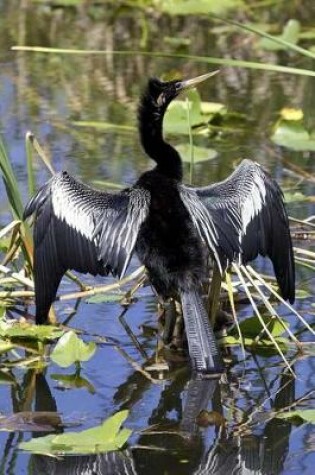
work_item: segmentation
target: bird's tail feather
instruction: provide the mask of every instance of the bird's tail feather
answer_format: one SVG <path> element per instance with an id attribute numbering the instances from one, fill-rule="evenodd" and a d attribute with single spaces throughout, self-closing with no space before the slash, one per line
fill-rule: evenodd
<path id="1" fill-rule="evenodd" d="M 203 304 L 201 296 L 197 290 L 190 290 L 188 291 L 181 291 L 181 297 L 183 313 L 190 355 L 194 369 L 198 372 L 207 373 L 222 372 L 222 362 L 220 354 L 207 312 Z"/>

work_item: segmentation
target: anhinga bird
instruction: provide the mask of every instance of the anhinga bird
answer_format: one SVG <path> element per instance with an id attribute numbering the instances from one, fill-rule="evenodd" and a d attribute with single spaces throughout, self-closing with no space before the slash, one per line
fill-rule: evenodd
<path id="1" fill-rule="evenodd" d="M 116 193 L 101 192 L 82 184 L 66 172 L 58 173 L 36 193 L 25 209 L 25 218 L 35 213 L 34 238 L 35 245 L 34 272 L 36 299 L 36 324 L 46 323 L 49 309 L 55 298 L 58 287 L 65 272 L 70 269 L 85 273 L 106 275 L 110 272 L 121 278 L 124 274 L 134 250 L 146 268 L 152 285 L 164 299 L 180 295 L 190 355 L 194 369 L 199 372 L 220 371 L 223 365 L 201 296 L 201 281 L 206 276 L 208 255 L 212 256 L 222 272 L 233 259 L 244 264 L 259 254 L 270 257 L 283 298 L 294 302 L 295 290 L 294 263 L 288 221 L 280 188 L 258 164 L 245 159 L 228 179 L 222 182 L 202 188 L 192 188 L 182 184 L 182 163 L 180 155 L 163 137 L 163 118 L 169 103 L 182 92 L 213 75 L 209 73 L 190 80 L 177 80 L 163 82 L 155 78 L 150 79 L 139 104 L 139 129 L 141 143 L 148 156 L 156 162 L 155 168 L 142 174 L 133 186 Z"/>

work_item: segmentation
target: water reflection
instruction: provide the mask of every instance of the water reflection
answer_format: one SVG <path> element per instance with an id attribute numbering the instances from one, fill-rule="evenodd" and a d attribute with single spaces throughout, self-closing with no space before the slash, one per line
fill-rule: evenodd
<path id="1" fill-rule="evenodd" d="M 175 373 L 171 381 L 167 382 L 147 420 L 148 429 L 139 433 L 138 437 L 134 437 L 130 448 L 124 451 L 86 456 L 74 456 L 55 459 L 50 457 L 34 455 L 29 458 L 28 469 L 33 474 L 51 473 L 58 474 L 102 474 L 133 475 L 171 473 L 183 475 L 189 474 L 200 475 L 213 474 L 217 475 L 234 474 L 276 475 L 282 473 L 289 447 L 289 439 L 291 431 L 291 423 L 284 420 L 273 418 L 274 411 L 290 407 L 295 400 L 295 380 L 284 370 L 278 375 L 279 386 L 275 389 L 275 379 L 271 380 L 267 389 L 273 395 L 269 401 L 271 411 L 264 412 L 257 407 L 241 419 L 236 416 L 241 407 L 230 406 L 236 376 L 230 375 L 224 376 L 220 379 L 206 379 L 191 377 L 188 371 Z M 49 432 L 33 431 L 33 437 L 62 432 L 64 423 L 59 415 L 56 401 L 43 372 L 30 370 L 26 375 L 21 386 L 12 390 L 12 399 L 15 412 L 31 410 L 44 414 L 55 414 L 56 429 Z M 136 371 L 118 387 L 114 399 L 116 403 L 120 403 L 119 409 L 128 407 L 132 412 L 134 406 L 143 400 L 143 392 L 151 389 L 149 384 L 143 386 L 143 377 Z M 17 456 L 16 445 L 21 439 L 21 434 L 16 437 L 13 432 L 7 438 L 2 459 L 3 473 L 10 473 L 10 467 Z M 236 411 L 232 419 L 228 417 Z M 142 390 L 137 392 L 137 386 Z"/>

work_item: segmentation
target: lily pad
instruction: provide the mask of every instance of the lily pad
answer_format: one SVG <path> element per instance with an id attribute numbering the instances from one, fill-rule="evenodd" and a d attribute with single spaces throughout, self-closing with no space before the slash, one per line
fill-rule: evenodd
<path id="1" fill-rule="evenodd" d="M 282 118 L 288 121 L 299 121 L 303 119 L 304 115 L 302 109 L 291 108 L 289 107 L 285 107 L 281 109 L 280 114 L 281 118 Z"/>
<path id="2" fill-rule="evenodd" d="M 61 374 L 51 374 L 51 378 L 56 381 L 58 381 L 63 388 L 71 389 L 72 388 L 78 388 L 76 389 L 85 388 L 89 391 L 90 394 L 95 394 L 95 389 L 93 385 L 85 378 L 81 377 L 79 373 L 78 372 L 71 374 L 67 375 Z"/>
<path id="3" fill-rule="evenodd" d="M 193 146 L 193 164 L 214 159 L 217 155 L 217 151 L 213 149 L 199 146 Z M 184 162 L 191 163 L 191 149 L 190 144 L 180 144 L 176 146 L 176 148 Z"/>
<path id="4" fill-rule="evenodd" d="M 204 14 L 209 15 L 210 13 L 215 14 L 222 14 L 226 13 L 229 9 L 235 9 L 244 6 L 243 0 L 220 0 L 219 2 L 216 0 L 159 0 L 157 3 L 158 7 L 165 13 L 173 15 L 191 15 Z"/>
<path id="5" fill-rule="evenodd" d="M 244 338 L 250 338 L 254 340 L 258 335 L 260 335 L 263 329 L 262 325 L 257 317 L 253 316 L 246 319 L 240 322 L 239 326 L 242 334 Z M 278 319 L 268 316 L 264 317 L 264 321 L 273 337 L 277 338 L 283 334 L 288 325 L 282 318 L 281 320 L 282 324 Z M 230 333 L 238 335 L 237 331 L 234 327 Z"/>
<path id="6" fill-rule="evenodd" d="M 48 325 L 37 325 L 31 324 L 27 322 L 15 322 L 12 324 L 5 321 L 0 321 L 0 336 L 3 338 L 8 338 L 12 340 L 17 339 L 24 339 L 42 341 L 53 340 L 59 338 L 64 332 L 64 330 L 56 326 Z"/>
<path id="7" fill-rule="evenodd" d="M 276 144 L 293 150 L 300 151 L 315 151 L 315 137 L 307 131 L 301 121 L 296 121 L 280 119 L 275 126 L 273 134 L 271 140 Z"/>
<path id="8" fill-rule="evenodd" d="M 78 337 L 74 331 L 67 331 L 58 341 L 54 349 L 51 354 L 51 359 L 57 364 L 62 367 L 67 367 L 77 362 L 87 361 L 92 358 L 96 350 L 96 344 L 93 342 L 85 343 Z"/>
<path id="9" fill-rule="evenodd" d="M 286 203 L 299 202 L 304 202 L 309 201 L 309 198 L 305 195 L 302 193 L 298 191 L 294 192 L 284 192 L 284 199 Z"/>
<path id="10" fill-rule="evenodd" d="M 118 450 L 124 446 L 133 431 L 125 428 L 121 429 L 122 424 L 126 419 L 128 415 L 128 411 L 124 410 L 117 413 L 105 421 L 99 426 L 79 432 L 70 432 L 59 435 L 49 435 L 44 437 L 34 438 L 27 442 L 23 442 L 19 444 L 19 448 L 33 453 L 47 455 L 73 455 L 78 454 L 82 455 L 89 454 L 101 453 Z"/>
<path id="11" fill-rule="evenodd" d="M 187 98 L 186 100 L 178 100 L 172 101 L 167 110 L 164 119 L 163 128 L 166 133 L 189 135 L 189 126 L 193 128 L 199 126 L 206 126 L 213 117 L 219 114 L 222 115 L 226 114 L 226 109 L 224 105 L 220 103 L 206 102 L 202 102 L 199 94 L 196 88 L 186 92 Z"/>
<path id="12" fill-rule="evenodd" d="M 90 304 L 109 303 L 121 301 L 124 295 L 123 293 L 118 293 L 112 294 L 104 293 L 102 294 L 100 293 L 86 299 L 86 302 Z"/>
<path id="13" fill-rule="evenodd" d="M 283 29 L 282 35 L 274 35 L 275 39 L 280 39 L 295 45 L 299 39 L 299 35 L 301 27 L 300 22 L 294 19 L 290 19 L 286 24 Z M 262 38 L 260 41 L 260 45 L 263 49 L 271 51 L 276 51 L 289 49 L 283 44 L 278 43 L 268 38 Z"/>

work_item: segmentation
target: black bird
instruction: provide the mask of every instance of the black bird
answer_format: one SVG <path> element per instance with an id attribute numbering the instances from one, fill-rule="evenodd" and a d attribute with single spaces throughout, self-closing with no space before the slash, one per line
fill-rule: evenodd
<path id="1" fill-rule="evenodd" d="M 205 80 L 215 73 L 211 73 L 189 80 L 177 80 L 163 82 L 155 78 L 150 78 L 139 105 L 139 129 L 141 143 L 148 156 L 156 162 L 155 168 L 142 174 L 133 186 L 117 193 L 108 193 L 95 190 L 81 183 L 64 171 L 57 174 L 37 192 L 26 207 L 24 217 L 35 214 L 34 237 L 34 272 L 36 299 L 36 324 L 47 323 L 47 316 L 64 273 L 70 269 L 85 273 L 106 275 L 110 272 L 120 278 L 124 275 L 134 250 L 146 268 L 152 285 L 164 299 L 180 295 L 192 364 L 197 372 L 221 371 L 222 367 L 221 359 L 201 296 L 201 280 L 206 276 L 208 255 L 214 259 L 222 273 L 233 259 L 244 264 L 260 255 L 270 257 L 283 298 L 294 302 L 295 290 L 294 263 L 287 215 L 284 206 L 282 194 L 276 182 L 256 163 L 245 159 L 228 179 L 222 182 L 202 188 L 192 188 L 182 184 L 182 163 L 180 155 L 163 137 L 163 118 L 169 103 L 183 91 Z"/>

